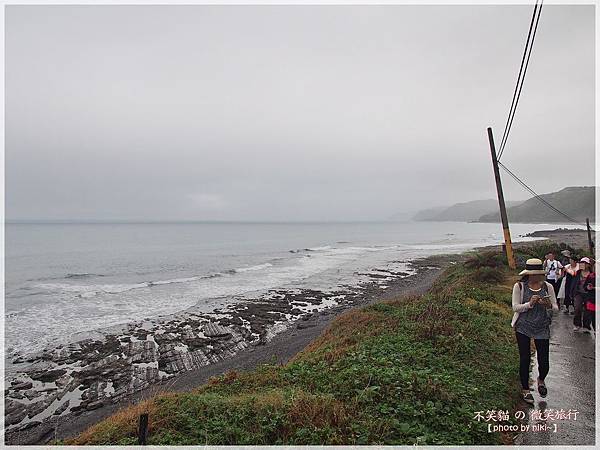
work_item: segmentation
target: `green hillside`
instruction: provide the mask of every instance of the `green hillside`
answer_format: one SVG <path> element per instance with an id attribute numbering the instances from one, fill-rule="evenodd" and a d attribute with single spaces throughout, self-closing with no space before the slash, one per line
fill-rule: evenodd
<path id="1" fill-rule="evenodd" d="M 449 207 L 435 208 L 421 211 L 414 216 L 412 220 L 419 221 L 443 221 L 466 222 L 478 221 L 481 216 L 492 212 L 498 209 L 498 201 L 495 199 L 479 200 L 460 203 L 455 204 Z M 508 202 L 506 206 L 515 206 L 522 202 Z"/>
<path id="2" fill-rule="evenodd" d="M 587 217 L 593 222 L 595 217 L 595 187 L 591 186 L 585 187 L 568 187 L 557 192 L 541 195 L 541 197 L 553 206 L 574 219 L 584 223 Z M 551 209 L 535 198 L 532 198 L 522 203 L 508 208 L 507 210 L 509 221 L 513 222 L 528 223 L 564 223 L 569 221 L 566 218 Z M 500 222 L 498 211 L 493 213 L 484 215 L 479 218 L 478 222 Z"/>

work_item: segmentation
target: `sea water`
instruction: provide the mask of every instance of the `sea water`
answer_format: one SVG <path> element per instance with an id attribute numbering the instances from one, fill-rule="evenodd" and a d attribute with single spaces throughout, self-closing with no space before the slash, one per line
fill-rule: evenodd
<path id="1" fill-rule="evenodd" d="M 49 345 L 76 340 L 81 333 L 138 320 L 168 315 L 192 307 L 210 311 L 243 298 L 257 298 L 268 290 L 307 288 L 333 291 L 355 285 L 361 272 L 406 262 L 433 254 L 462 252 L 478 246 L 502 243 L 502 230 L 499 224 L 444 222 L 398 222 L 362 223 L 135 223 L 7 224 L 5 236 L 5 330 L 7 358 L 38 351 Z M 513 239 L 535 230 L 556 228 L 558 225 L 540 225 L 514 224 L 512 228 Z"/>

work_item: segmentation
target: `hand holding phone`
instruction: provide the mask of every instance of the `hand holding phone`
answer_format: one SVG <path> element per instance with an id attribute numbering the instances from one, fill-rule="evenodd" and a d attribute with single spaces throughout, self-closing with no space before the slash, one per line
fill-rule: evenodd
<path id="1" fill-rule="evenodd" d="M 551 308 L 552 306 L 551 302 L 550 297 L 549 295 L 544 295 L 546 296 L 543 296 L 540 302 L 541 304 L 547 308 Z"/>

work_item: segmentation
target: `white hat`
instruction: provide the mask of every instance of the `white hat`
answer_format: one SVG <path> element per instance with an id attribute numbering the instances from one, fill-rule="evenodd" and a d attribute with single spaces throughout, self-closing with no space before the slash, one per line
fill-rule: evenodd
<path id="1" fill-rule="evenodd" d="M 526 266 L 525 270 L 521 271 L 518 275 L 545 275 L 545 272 L 543 268 L 543 264 L 541 260 L 536 258 L 526 260 Z"/>

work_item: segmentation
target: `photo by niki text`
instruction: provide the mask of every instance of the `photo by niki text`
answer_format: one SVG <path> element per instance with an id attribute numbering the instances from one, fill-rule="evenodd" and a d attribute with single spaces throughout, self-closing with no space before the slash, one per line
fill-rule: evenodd
<path id="1" fill-rule="evenodd" d="M 562 421 L 576 421 L 579 411 L 575 409 L 561 409 L 557 410 L 551 409 L 533 409 L 529 411 L 529 423 L 522 422 L 527 416 L 526 411 L 517 410 L 512 417 L 520 422 L 519 424 L 503 423 L 511 421 L 511 416 L 508 410 L 495 410 L 479 411 L 475 412 L 474 419 L 480 422 L 486 422 L 488 425 L 488 432 L 552 432 L 556 433 L 558 430 L 558 423 Z"/>

